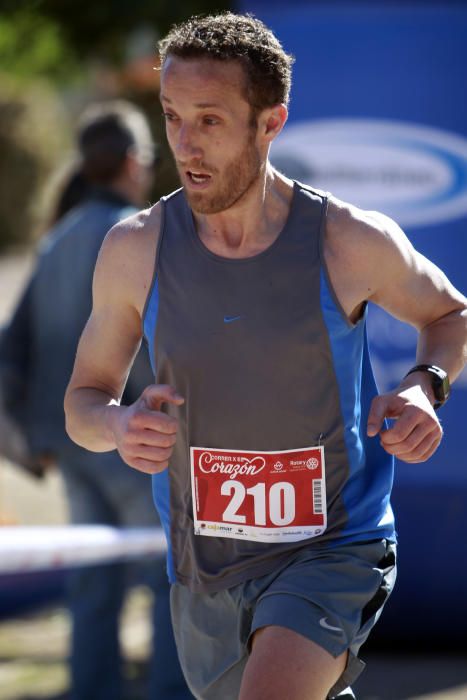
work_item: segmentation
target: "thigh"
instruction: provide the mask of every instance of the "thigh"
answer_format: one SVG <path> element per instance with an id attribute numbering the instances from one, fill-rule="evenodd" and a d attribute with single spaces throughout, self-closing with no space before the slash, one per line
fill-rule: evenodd
<path id="1" fill-rule="evenodd" d="M 257 598 L 251 632 L 253 636 L 259 630 L 272 627 L 291 631 L 312 642 L 336 660 L 345 659 L 344 668 L 328 693 L 331 698 L 356 680 L 365 665 L 358 657 L 359 648 L 367 638 L 391 591 L 395 580 L 395 547 L 384 540 L 377 542 L 359 543 L 331 548 L 304 550 L 278 575 Z"/>
<path id="2" fill-rule="evenodd" d="M 252 650 L 244 671 L 239 700 L 285 700 L 304 700 L 325 700 L 329 692 L 343 673 L 346 666 L 347 652 L 335 657 L 317 644 L 304 636 L 284 627 L 268 626 L 257 631 L 253 637 Z"/>

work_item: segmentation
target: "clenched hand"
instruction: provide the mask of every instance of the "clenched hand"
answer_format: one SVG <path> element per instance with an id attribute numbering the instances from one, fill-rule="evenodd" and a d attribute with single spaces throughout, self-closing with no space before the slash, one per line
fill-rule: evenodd
<path id="1" fill-rule="evenodd" d="M 379 433 L 382 447 L 389 453 L 403 461 L 413 463 L 426 461 L 435 452 L 441 441 L 443 432 L 436 414 L 427 397 L 420 386 L 413 386 L 400 391 L 383 394 L 375 398 L 372 403 L 368 419 L 367 432 L 368 436 L 373 437 Z M 385 418 L 396 419 L 394 425 L 388 429 L 381 430 Z"/>
<path id="2" fill-rule="evenodd" d="M 139 399 L 132 405 L 125 407 L 118 407 L 112 427 L 118 451 L 124 461 L 130 466 L 140 471 L 151 474 L 159 473 L 168 467 L 170 457 L 175 443 L 178 426 L 177 419 L 169 416 L 162 412 L 161 408 L 164 403 L 170 403 L 179 407 L 185 400 L 171 387 L 167 385 L 150 385 L 144 391 Z"/>

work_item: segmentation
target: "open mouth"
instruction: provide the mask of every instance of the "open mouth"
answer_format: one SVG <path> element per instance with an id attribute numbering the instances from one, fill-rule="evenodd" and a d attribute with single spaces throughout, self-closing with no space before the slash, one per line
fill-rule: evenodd
<path id="1" fill-rule="evenodd" d="M 196 185 L 207 184 L 211 178 L 210 174 L 199 172 L 191 171 L 187 171 L 187 176 L 190 182 Z"/>

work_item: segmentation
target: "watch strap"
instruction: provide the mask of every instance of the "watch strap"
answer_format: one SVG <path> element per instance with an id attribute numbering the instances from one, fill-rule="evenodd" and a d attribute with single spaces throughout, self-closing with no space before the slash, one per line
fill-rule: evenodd
<path id="1" fill-rule="evenodd" d="M 431 378 L 431 383 L 435 400 L 434 409 L 437 410 L 445 403 L 449 396 L 450 388 L 449 378 L 447 372 L 439 367 L 434 365 L 425 364 L 421 364 L 413 367 L 407 372 L 404 378 L 415 372 L 419 372 L 420 371 L 429 373 Z"/>

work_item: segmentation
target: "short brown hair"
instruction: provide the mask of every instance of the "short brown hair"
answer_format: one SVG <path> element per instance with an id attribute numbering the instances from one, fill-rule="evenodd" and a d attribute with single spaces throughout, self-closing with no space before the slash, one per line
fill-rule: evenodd
<path id="1" fill-rule="evenodd" d="M 247 80 L 246 97 L 251 106 L 256 113 L 267 107 L 282 103 L 288 105 L 291 83 L 291 69 L 294 58 L 286 53 L 279 41 L 265 24 L 250 14 L 242 15 L 229 12 L 206 16 L 195 16 L 180 24 L 174 26 L 166 37 L 158 43 L 162 66 L 169 55 L 187 59 L 196 58 L 210 58 L 221 61 L 236 60 L 243 66 Z"/>

